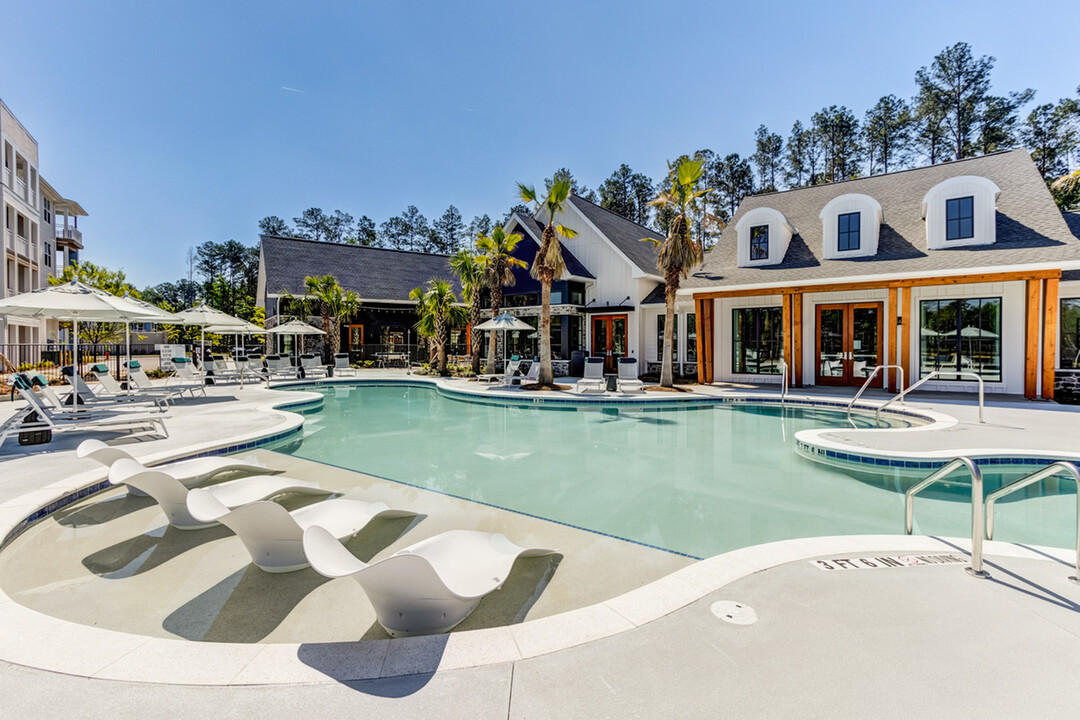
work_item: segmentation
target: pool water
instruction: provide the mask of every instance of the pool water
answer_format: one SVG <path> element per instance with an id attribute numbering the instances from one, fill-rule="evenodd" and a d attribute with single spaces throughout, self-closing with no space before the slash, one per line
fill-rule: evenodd
<path id="1" fill-rule="evenodd" d="M 306 416 L 304 441 L 285 450 L 299 456 L 691 556 L 703 557 L 763 542 L 824 535 L 904 532 L 904 490 L 920 477 L 891 470 L 880 474 L 825 466 L 797 455 L 793 435 L 803 429 L 851 426 L 842 411 L 751 404 L 577 405 L 485 402 L 457 399 L 420 386 L 324 386 L 324 408 Z M 1023 503 L 1012 499 L 999 503 L 995 539 L 1068 547 L 1073 543 L 1075 498 L 1072 482 L 1032 488 Z M 970 484 L 958 475 L 955 482 L 933 488 L 916 500 L 916 531 L 927 535 L 970 535 Z M 987 492 L 1020 475 L 987 473 Z M 855 416 L 855 424 L 873 428 L 873 419 Z"/>

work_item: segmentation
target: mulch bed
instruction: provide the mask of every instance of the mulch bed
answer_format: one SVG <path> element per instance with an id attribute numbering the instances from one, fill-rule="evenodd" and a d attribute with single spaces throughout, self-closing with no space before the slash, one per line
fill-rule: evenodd
<path id="1" fill-rule="evenodd" d="M 571 386 L 556 384 L 549 385 L 533 384 L 529 384 L 525 385 L 521 385 L 521 390 L 526 391 L 568 391 L 572 389 Z"/>
<path id="2" fill-rule="evenodd" d="M 650 386 L 644 386 L 644 391 L 673 392 L 680 393 L 693 392 L 692 388 L 688 387 L 664 387 L 657 385 Z"/>

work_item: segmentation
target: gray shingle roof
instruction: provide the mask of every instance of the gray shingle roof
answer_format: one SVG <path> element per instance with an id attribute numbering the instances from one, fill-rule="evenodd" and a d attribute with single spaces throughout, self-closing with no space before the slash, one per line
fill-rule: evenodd
<path id="1" fill-rule="evenodd" d="M 683 283 L 683 287 L 742 286 L 767 283 L 802 283 L 846 277 L 918 272 L 929 275 L 955 269 L 987 267 L 1001 267 L 1080 260 L 1080 240 L 1069 229 L 1028 153 L 1022 149 L 965 160 L 825 185 L 746 197 L 702 267 Z M 995 244 L 928 251 L 921 208 L 922 199 L 931 188 L 950 177 L 974 175 L 990 179 L 1000 187 Z M 881 203 L 883 216 L 877 256 L 839 260 L 824 260 L 820 211 L 831 199 L 847 193 L 864 193 Z M 763 206 L 781 211 L 796 229 L 783 263 L 769 267 L 737 268 L 737 223 L 744 213 Z"/>
<path id="2" fill-rule="evenodd" d="M 635 265 L 643 272 L 652 275 L 660 274 L 656 267 L 657 249 L 654 244 L 642 242 L 642 238 L 652 238 L 660 241 L 665 240 L 663 236 L 646 227 L 636 223 L 577 196 L 570 196 L 570 202 L 588 218 L 606 238 L 610 241 Z"/>
<path id="3" fill-rule="evenodd" d="M 519 224 L 526 233 L 522 242 L 517 246 L 514 255 L 530 264 L 539 250 L 539 245 L 543 236 L 544 225 L 534 218 L 517 216 Z M 589 279 L 595 279 L 594 275 L 579 261 L 563 243 L 562 250 L 564 259 L 567 269 L 572 276 Z"/>
<path id="4" fill-rule="evenodd" d="M 460 298 L 460 287 L 449 265 L 449 256 L 369 247 L 362 247 L 274 236 L 263 235 L 260 239 L 267 294 L 280 294 L 284 291 L 297 295 L 303 294 L 305 277 L 332 274 L 345 289 L 355 291 L 362 300 L 409 301 L 409 292 L 433 279 L 442 279 L 450 281 L 456 295 Z"/>

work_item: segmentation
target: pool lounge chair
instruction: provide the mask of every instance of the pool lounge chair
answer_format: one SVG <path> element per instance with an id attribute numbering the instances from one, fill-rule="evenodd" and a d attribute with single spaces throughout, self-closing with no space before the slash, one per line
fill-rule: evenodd
<path id="1" fill-rule="evenodd" d="M 127 411 L 148 413 L 168 411 L 168 406 L 158 398 L 146 399 L 123 397 L 97 397 L 83 384 L 84 390 L 80 391 L 77 405 L 72 394 L 62 399 L 53 387 L 45 383 L 39 383 L 41 396 L 39 401 L 57 414 L 84 417 L 113 413 L 122 413 Z"/>
<path id="2" fill-rule="evenodd" d="M 265 357 L 266 371 L 270 379 L 278 378 L 289 379 L 296 379 L 298 376 L 298 369 L 292 365 L 288 356 L 268 355 Z"/>
<path id="3" fill-rule="evenodd" d="M 243 461 L 223 456 L 205 456 L 170 462 L 153 466 L 152 469 L 169 475 L 186 487 L 191 488 L 209 480 L 218 474 L 225 473 L 271 474 L 279 472 L 257 463 Z M 90 459 L 110 468 L 119 460 L 139 461 L 122 448 L 111 446 L 98 439 L 87 439 L 78 446 L 76 454 L 79 459 Z"/>
<path id="4" fill-rule="evenodd" d="M 358 559 L 326 530 L 317 526 L 306 529 L 303 538 L 304 551 L 314 570 L 329 578 L 351 577 L 361 585 L 375 609 L 379 623 L 393 637 L 446 632 L 466 618 L 486 595 L 502 586 L 518 557 L 530 557 L 554 553 L 551 549 L 518 547 L 501 534 L 462 530 L 448 531 L 410 546 L 385 559 L 369 564 Z"/>
<path id="5" fill-rule="evenodd" d="M 187 391 L 194 397 L 194 388 L 180 386 L 174 387 L 168 387 L 165 385 L 154 385 L 141 366 L 141 363 L 137 360 L 124 363 L 128 378 L 128 386 L 138 391 L 157 391 L 165 393 L 170 393 L 174 399 L 180 397 Z"/>
<path id="6" fill-rule="evenodd" d="M 518 372 L 521 360 L 519 356 L 515 355 L 505 361 L 503 374 L 495 377 L 500 385 L 511 385 Z"/>
<path id="7" fill-rule="evenodd" d="M 97 391 L 91 388 L 74 370 L 71 366 L 65 366 L 60 370 L 64 380 L 78 393 L 79 404 L 91 406 L 106 406 L 110 407 L 140 405 L 158 405 L 164 410 L 167 404 L 163 396 L 159 395 L 147 396 L 137 396 L 126 392 L 113 381 L 118 392 L 114 393 L 110 392 L 108 387 L 101 385 Z M 47 385 L 42 388 L 44 394 L 52 401 L 55 396 L 55 391 Z M 73 405 L 75 401 L 69 394 L 60 405 L 65 406 Z M 100 364 L 104 368 L 107 374 L 107 366 Z"/>
<path id="8" fill-rule="evenodd" d="M 174 374 L 167 379 L 166 385 L 171 386 L 174 382 L 178 386 L 187 390 L 193 395 L 196 390 L 205 396 L 205 373 L 201 371 L 196 371 L 193 363 L 190 359 L 177 357 L 173 359 L 175 369 Z"/>
<path id="9" fill-rule="evenodd" d="M 636 358 L 630 358 L 624 357 L 618 359 L 618 367 L 617 390 L 623 393 L 640 393 L 644 392 L 644 383 L 639 379 L 637 362 Z"/>
<path id="10" fill-rule="evenodd" d="M 113 485 L 126 484 L 153 498 L 161 507 L 171 525 L 182 530 L 200 529 L 218 524 L 215 518 L 204 519 L 195 517 L 189 510 L 187 502 L 190 492 L 208 493 L 222 506 L 228 509 L 239 507 L 285 493 L 328 494 L 332 492 L 320 488 L 317 484 L 281 476 L 257 475 L 228 481 L 199 490 L 190 490 L 177 479 L 166 472 L 155 468 L 146 468 L 136 460 L 121 458 L 112 463 L 108 479 Z"/>
<path id="11" fill-rule="evenodd" d="M 168 390 L 163 388 L 158 390 L 136 388 L 135 383 L 129 382 L 129 389 L 123 388 L 120 384 L 111 374 L 106 363 L 97 363 L 91 366 L 91 371 L 105 393 L 107 398 L 130 398 L 148 400 L 153 400 L 163 403 L 168 403 L 183 391 L 176 389 Z"/>
<path id="12" fill-rule="evenodd" d="M 606 393 L 607 385 L 604 375 L 604 358 L 600 357 L 590 357 L 585 359 L 584 372 L 584 376 L 581 380 L 577 381 L 576 386 L 579 393 Z"/>
<path id="13" fill-rule="evenodd" d="M 198 520 L 219 522 L 232 529 L 246 547 L 255 565 L 268 572 L 281 573 L 303 569 L 309 565 L 303 542 L 304 532 L 312 527 L 317 526 L 334 540 L 352 537 L 377 517 L 391 518 L 413 516 L 415 512 L 393 509 L 381 502 L 372 503 L 350 498 L 339 498 L 322 501 L 291 511 L 273 502 L 255 502 L 231 509 L 216 496 L 211 488 L 192 490 L 187 496 L 188 511 Z"/>
<path id="14" fill-rule="evenodd" d="M 306 378 L 319 378 L 327 376 L 327 372 L 326 367 L 320 364 L 320 359 L 313 354 L 305 354 L 300 356 L 301 364 L 301 368 Z"/>
<path id="15" fill-rule="evenodd" d="M 539 381 L 540 362 L 538 358 L 534 358 L 530 365 L 526 375 L 513 378 L 512 377 L 511 384 L 525 385 L 534 384 Z"/>
<path id="16" fill-rule="evenodd" d="M 350 362 L 350 357 L 349 353 L 338 353 L 334 355 L 334 373 L 335 377 L 356 376 L 357 372 L 356 368 L 351 367 Z"/>

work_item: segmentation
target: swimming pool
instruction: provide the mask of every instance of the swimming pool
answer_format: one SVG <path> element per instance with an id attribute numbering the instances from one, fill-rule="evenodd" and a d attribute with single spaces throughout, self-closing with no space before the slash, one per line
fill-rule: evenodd
<path id="1" fill-rule="evenodd" d="M 284 450 L 297 456 L 358 471 L 694 557 L 705 557 L 762 542 L 825 535 L 903 532 L 903 491 L 919 476 L 886 470 L 879 473 L 832 467 L 801 457 L 794 450 L 794 433 L 804 429 L 850 426 L 843 411 L 747 403 L 677 403 L 653 405 L 522 403 L 460 399 L 421 385 L 357 385 L 311 387 L 326 396 L 322 409 L 306 416 L 303 441 Z M 996 539 L 1066 547 L 1072 544 L 1074 496 L 1070 482 L 1030 490 L 1038 498 L 999 504 Z M 962 536 L 970 534 L 970 486 L 959 476 L 955 482 L 933 488 L 917 500 L 917 533 Z M 987 493 L 1022 472 L 986 470 Z M 856 424 L 873 428 L 873 419 L 854 416 Z"/>

